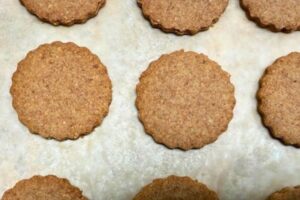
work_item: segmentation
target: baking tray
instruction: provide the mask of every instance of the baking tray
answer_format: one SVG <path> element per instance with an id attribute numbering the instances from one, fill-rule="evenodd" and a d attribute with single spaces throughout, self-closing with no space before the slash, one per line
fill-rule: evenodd
<path id="1" fill-rule="evenodd" d="M 67 178 L 75 185 L 81 188 L 86 196 L 92 200 L 130 200 L 146 184 L 156 178 L 170 175 L 189 176 L 204 183 L 217 192 L 221 200 L 263 200 L 271 193 L 283 187 L 300 184 L 300 150 L 283 144 L 272 138 L 262 124 L 257 109 L 256 92 L 258 88 L 258 82 L 266 67 L 278 57 L 285 55 L 292 51 L 300 51 L 300 31 L 289 34 L 276 33 L 257 27 L 255 23 L 249 21 L 240 6 L 238 0 L 230 0 L 229 6 L 217 24 L 207 31 L 193 36 L 179 36 L 164 33 L 151 27 L 148 21 L 144 19 L 135 0 L 108 0 L 106 5 L 97 16 L 84 24 L 70 27 L 57 27 L 41 22 L 27 11 L 17 0 L 0 0 L 0 196 L 18 181 L 39 174 L 43 175 L 52 174 Z M 28 129 L 20 123 L 14 110 L 11 105 L 12 100 L 9 91 L 11 84 L 11 77 L 18 63 L 31 50 L 44 43 L 48 43 L 57 40 L 66 42 L 71 41 L 81 46 L 87 47 L 101 58 L 102 62 L 106 65 L 113 84 L 113 99 L 109 113 L 102 125 L 89 135 L 74 141 L 58 142 L 54 140 L 47 140 L 29 133 Z M 180 150 L 170 150 L 154 142 L 152 138 L 145 133 L 138 119 L 135 104 L 135 89 L 139 76 L 147 67 L 150 62 L 158 58 L 161 54 L 168 53 L 179 49 L 192 50 L 200 53 L 204 53 L 217 62 L 232 75 L 231 80 L 236 89 L 235 95 L 237 102 L 234 112 L 234 117 L 227 130 L 216 142 L 201 149 L 184 152 Z"/>

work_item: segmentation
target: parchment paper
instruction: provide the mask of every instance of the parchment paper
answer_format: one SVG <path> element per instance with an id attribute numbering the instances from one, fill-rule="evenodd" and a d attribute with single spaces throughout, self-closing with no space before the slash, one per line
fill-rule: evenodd
<path id="1" fill-rule="evenodd" d="M 226 11 L 217 24 L 208 31 L 192 36 L 179 37 L 172 34 L 166 34 L 157 29 L 153 29 L 143 17 L 135 0 L 109 0 L 98 16 L 85 24 L 68 27 L 55 27 L 39 21 L 35 16 L 30 15 L 18 0 L 0 0 L 0 196 L 18 181 L 39 174 L 43 175 L 52 174 L 67 178 L 75 185 L 81 188 L 86 196 L 92 200 L 130 200 L 146 184 L 159 177 L 165 177 L 172 174 L 191 177 L 204 183 L 217 192 L 222 200 L 263 200 L 271 193 L 283 187 L 300 184 L 300 149 L 283 145 L 278 141 L 272 138 L 262 124 L 258 113 L 255 95 L 258 87 L 258 81 L 266 67 L 278 57 L 285 55 L 292 51 L 300 51 L 300 31 L 290 34 L 274 33 L 258 27 L 246 17 L 237 0 L 231 0 Z M 27 128 L 20 123 L 14 110 L 11 105 L 11 97 L 9 93 L 12 73 L 16 70 L 17 63 L 31 50 L 42 44 L 51 42 L 57 40 L 72 41 L 81 46 L 85 46 L 98 55 L 107 67 L 113 83 L 113 100 L 109 114 L 101 125 L 92 134 L 75 141 L 58 142 L 53 140 L 46 140 L 38 136 L 30 134 Z M 232 75 L 232 81 L 235 86 L 237 103 L 233 118 L 228 129 L 216 142 L 201 149 L 185 152 L 178 150 L 170 150 L 154 142 L 150 136 L 146 135 L 137 117 L 137 111 L 135 107 L 135 87 L 141 74 L 152 60 L 156 59 L 162 54 L 180 49 L 191 50 L 204 53 L 217 62 Z"/>

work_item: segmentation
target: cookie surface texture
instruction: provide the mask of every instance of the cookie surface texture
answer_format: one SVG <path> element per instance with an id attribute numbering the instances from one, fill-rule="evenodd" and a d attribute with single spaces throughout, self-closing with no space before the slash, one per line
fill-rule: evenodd
<path id="1" fill-rule="evenodd" d="M 69 181 L 66 179 L 59 178 L 50 174 L 49 176 L 35 176 L 29 179 L 23 180 L 18 182 L 13 188 L 6 191 L 3 196 L 1 200 L 87 200 L 87 198 L 83 196 L 81 190 L 76 187 L 71 185 Z"/>
<path id="2" fill-rule="evenodd" d="M 79 47 L 73 43 L 67 43 L 55 42 L 51 44 L 45 44 L 27 54 L 26 58 L 19 63 L 16 71 L 13 76 L 12 81 L 11 92 L 13 99 L 13 105 L 18 114 L 20 121 L 29 128 L 32 133 L 38 134 L 46 138 L 53 138 L 58 140 L 75 139 L 83 135 L 90 133 L 96 126 L 100 125 L 105 116 L 107 115 L 112 98 L 112 86 L 106 68 L 101 62 L 98 57 L 90 52 L 87 48 Z"/>
<path id="3" fill-rule="evenodd" d="M 49 22 L 54 25 L 65 25 L 69 26 L 78 23 L 83 23 L 92 17 L 96 16 L 101 7 L 103 7 L 105 3 L 105 0 L 20 0 L 22 4 L 26 7 L 29 12 L 35 15 L 43 21 Z"/>
<path id="4" fill-rule="evenodd" d="M 275 0 L 277 1 L 271 0 L 240 0 L 242 6 L 247 13 L 248 17 L 254 21 L 259 25 L 263 27 L 269 28 L 270 30 L 278 32 L 278 31 L 287 32 L 295 31 L 300 29 L 300 0 Z"/>
<path id="5" fill-rule="evenodd" d="M 270 66 L 266 70 L 260 81 L 260 88 L 257 94 L 259 103 L 258 108 L 260 113 L 261 113 L 264 125 L 268 128 L 273 136 L 279 139 L 286 144 L 291 145 L 300 146 L 300 53 L 295 52 L 278 59 Z"/>
<path id="6" fill-rule="evenodd" d="M 133 200 L 218 200 L 217 194 L 209 189 L 203 184 L 193 180 L 188 177 L 183 177 L 171 176 L 164 179 L 156 179 L 150 184 L 146 186 L 135 196 Z"/>
<path id="7" fill-rule="evenodd" d="M 139 119 L 143 124 L 146 132 L 153 137 L 157 143 L 163 144 L 172 149 L 177 148 L 184 150 L 196 148 L 200 148 L 215 141 L 221 133 L 225 131 L 233 115 L 233 109 L 235 104 L 234 87 L 230 81 L 230 76 L 227 72 L 223 71 L 219 65 L 204 55 L 193 52 L 176 51 L 170 54 L 161 56 L 159 59 L 151 63 L 147 70 L 141 75 L 139 84 L 137 86 L 137 94 L 136 105 L 139 112 Z"/>
<path id="8" fill-rule="evenodd" d="M 138 3 L 142 10 L 143 14 L 151 23 L 153 27 L 159 28 L 166 32 L 171 32 L 180 35 L 190 34 L 191 35 L 198 33 L 200 31 L 206 30 L 215 23 L 216 23 L 222 14 L 225 10 L 228 4 L 228 0 L 166 0 L 138 0 Z"/>
<path id="9" fill-rule="evenodd" d="M 281 190 L 272 194 L 267 200 L 300 200 L 300 186 L 295 186 L 297 187 L 288 187 Z"/>

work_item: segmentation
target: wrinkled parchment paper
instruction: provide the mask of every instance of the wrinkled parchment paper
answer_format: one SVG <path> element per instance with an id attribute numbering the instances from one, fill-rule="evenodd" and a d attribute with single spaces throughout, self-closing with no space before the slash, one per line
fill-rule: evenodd
<path id="1" fill-rule="evenodd" d="M 192 177 L 204 183 L 217 192 L 221 200 L 263 200 L 272 192 L 283 187 L 300 184 L 300 149 L 283 145 L 278 141 L 271 138 L 268 132 L 263 126 L 256 110 L 256 100 L 255 96 L 258 86 L 258 81 L 266 67 L 278 57 L 300 49 L 300 31 L 290 34 L 274 33 L 258 27 L 246 17 L 237 0 L 231 0 L 226 11 L 217 24 L 208 31 L 192 36 L 179 37 L 172 34 L 166 34 L 157 29 L 153 29 L 143 17 L 135 0 L 109 0 L 96 18 L 89 20 L 86 24 L 69 27 L 55 27 L 39 21 L 35 16 L 30 15 L 18 0 L 0 0 L 0 197 L 6 189 L 12 187 L 17 181 L 38 174 L 44 175 L 51 174 L 67 178 L 75 185 L 81 188 L 86 196 L 92 200 L 130 200 L 146 184 L 159 177 L 165 177 L 172 174 Z M 43 43 L 48 43 L 57 40 L 72 41 L 81 46 L 85 46 L 98 55 L 107 67 L 113 83 L 113 100 L 109 114 L 101 125 L 92 134 L 75 141 L 58 142 L 53 140 L 46 140 L 38 136 L 30 134 L 26 127 L 20 123 L 14 110 L 11 105 L 11 97 L 9 93 L 12 73 L 16 70 L 17 63 L 31 50 Z M 232 75 L 232 81 L 235 86 L 237 103 L 233 118 L 228 129 L 216 142 L 201 149 L 185 152 L 178 150 L 170 150 L 154 142 L 151 137 L 145 134 L 142 125 L 138 120 L 135 105 L 135 87 L 141 74 L 152 60 L 156 59 L 162 54 L 174 51 L 180 49 L 191 50 L 204 53 L 217 62 Z"/>

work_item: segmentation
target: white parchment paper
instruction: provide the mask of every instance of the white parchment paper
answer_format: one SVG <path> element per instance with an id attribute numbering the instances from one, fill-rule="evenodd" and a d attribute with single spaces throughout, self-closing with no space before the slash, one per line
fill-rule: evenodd
<path id="1" fill-rule="evenodd" d="M 285 55 L 292 51 L 300 51 L 300 31 L 291 34 L 275 33 L 258 27 L 246 17 L 237 0 L 231 0 L 226 11 L 217 24 L 208 31 L 192 36 L 179 37 L 172 34 L 166 34 L 157 29 L 153 29 L 143 17 L 135 0 L 109 0 L 96 18 L 89 20 L 86 24 L 69 27 L 55 27 L 39 21 L 35 16 L 30 15 L 18 0 L 0 0 L 0 196 L 18 181 L 39 174 L 43 175 L 52 174 L 67 178 L 75 185 L 81 188 L 86 196 L 92 200 L 130 200 L 146 184 L 159 177 L 165 177 L 172 174 L 192 177 L 204 183 L 217 192 L 221 200 L 263 200 L 272 192 L 283 187 L 300 184 L 300 149 L 283 145 L 278 141 L 272 138 L 262 124 L 258 113 L 255 95 L 258 87 L 258 81 L 266 67 L 278 57 Z M 53 140 L 47 140 L 32 134 L 20 123 L 12 106 L 9 91 L 11 83 L 11 77 L 19 61 L 31 50 L 42 44 L 51 42 L 56 40 L 74 42 L 81 46 L 85 46 L 98 55 L 107 67 L 113 83 L 113 100 L 109 114 L 101 125 L 92 134 L 75 141 L 58 142 Z M 138 120 L 135 105 L 135 87 L 141 74 L 152 60 L 157 59 L 161 54 L 168 53 L 180 49 L 191 50 L 204 53 L 217 62 L 232 75 L 232 81 L 235 86 L 237 102 L 233 118 L 228 129 L 216 142 L 201 149 L 185 152 L 178 150 L 170 150 L 154 142 L 151 137 L 145 134 L 142 125 Z"/>

